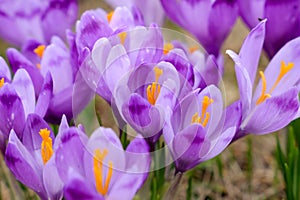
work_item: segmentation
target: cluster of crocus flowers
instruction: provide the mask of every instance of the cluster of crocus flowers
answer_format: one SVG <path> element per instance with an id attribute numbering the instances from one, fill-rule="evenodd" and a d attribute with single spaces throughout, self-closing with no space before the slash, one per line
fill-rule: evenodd
<path id="1" fill-rule="evenodd" d="M 227 0 L 178 1 L 174 2 L 160 0 L 169 17 L 196 36 L 209 54 L 200 51 L 199 45 L 191 46 L 182 42 L 165 38 L 162 30 L 157 24 L 149 22 L 143 9 L 137 2 L 132 0 L 123 7 L 117 7 L 114 11 L 109 13 L 101 9 L 85 11 L 76 24 L 75 32 L 68 30 L 63 34 L 49 32 L 50 36 L 22 39 L 22 48 L 18 50 L 13 48 L 7 50 L 8 61 L 14 74 L 13 78 L 6 62 L 0 57 L 0 148 L 5 157 L 6 164 L 17 179 L 37 193 L 43 199 L 133 199 L 136 193 L 146 180 L 151 170 L 151 165 L 155 165 L 151 159 L 151 151 L 155 150 L 160 141 L 164 141 L 172 158 L 176 173 L 184 173 L 201 163 L 218 155 L 232 142 L 250 133 L 259 134 L 266 134 L 282 128 L 299 116 L 299 79 L 298 72 L 300 44 L 299 38 L 291 41 L 279 50 L 264 72 L 258 72 L 261 78 L 256 90 L 252 92 L 259 59 L 264 42 L 267 22 L 263 20 L 254 28 L 246 39 L 238 56 L 232 51 L 227 51 L 234 61 L 240 95 L 240 99 L 228 106 L 224 105 L 224 100 L 219 84 L 222 80 L 223 68 L 219 54 L 221 45 L 229 32 L 237 16 L 237 1 Z M 88 138 L 83 125 L 71 126 L 73 120 L 91 100 L 96 93 L 108 102 L 112 109 L 120 129 L 122 142 L 112 129 L 99 127 Z M 49 7 L 55 7 L 56 14 L 69 9 L 75 2 L 69 1 L 63 7 L 59 2 L 49 1 Z M 136 132 L 135 137 L 125 145 L 123 136 L 125 124 Z M 201 26 L 195 25 L 195 17 L 201 16 Z M 57 134 L 49 124 L 59 124 Z M 149 5 L 160 3 L 147 1 Z"/>

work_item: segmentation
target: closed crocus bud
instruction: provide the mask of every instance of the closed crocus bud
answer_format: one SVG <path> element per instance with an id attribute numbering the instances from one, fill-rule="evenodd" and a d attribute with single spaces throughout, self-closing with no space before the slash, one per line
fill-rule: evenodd
<path id="1" fill-rule="evenodd" d="M 213 54 L 217 57 L 219 53 L 222 44 L 226 38 L 235 22 L 238 15 L 238 10 L 237 5 L 235 0 L 184 0 L 180 1 L 160 0 L 166 13 L 169 18 L 176 23 L 194 35 L 203 46 L 209 54 Z"/>
<path id="2" fill-rule="evenodd" d="M 254 28 L 260 19 L 268 18 L 268 22 L 266 25 L 266 36 L 264 44 L 264 48 L 270 58 L 272 58 L 281 47 L 289 41 L 295 38 L 300 35 L 300 0 L 259 0 L 261 1 L 253 0 L 239 0 L 238 3 L 240 11 L 240 14 L 245 22 L 250 29 Z"/>
<path id="3" fill-rule="evenodd" d="M 34 39 L 42 43 L 49 43 L 52 36 L 57 35 L 61 37 L 65 37 L 65 31 L 73 26 L 77 17 L 78 9 L 77 0 L 48 0 L 44 1 L 36 0 L 12 0 L 8 1 L 0 1 L 0 26 L 6 28 L 1 28 L 0 32 L 0 36 L 7 41 L 15 46 L 20 47 L 29 39 Z"/>

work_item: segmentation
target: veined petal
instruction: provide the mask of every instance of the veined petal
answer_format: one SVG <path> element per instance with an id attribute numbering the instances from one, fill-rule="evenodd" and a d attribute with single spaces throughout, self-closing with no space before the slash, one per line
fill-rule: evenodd
<path id="1" fill-rule="evenodd" d="M 40 94 L 39 94 L 37 102 L 35 108 L 35 112 L 33 112 L 39 115 L 39 116 L 44 117 L 49 107 L 50 101 L 52 97 L 53 93 L 53 83 L 52 78 L 50 73 L 48 73 L 45 78 L 44 81 Z"/>
<path id="2" fill-rule="evenodd" d="M 298 110 L 299 109 L 298 90 L 294 87 L 280 95 L 271 97 L 267 99 L 262 103 L 256 106 L 251 114 L 245 120 L 241 126 L 241 129 L 248 133 L 259 134 L 264 134 L 273 132 L 278 130 L 282 128 L 292 121 Z"/>
<path id="3" fill-rule="evenodd" d="M 25 185 L 34 190 L 41 198 L 46 199 L 47 197 L 46 192 L 43 185 L 42 176 L 42 169 L 35 160 L 26 148 L 21 142 L 13 130 L 11 131 L 5 155 L 5 160 L 8 167 L 12 172 L 17 179 Z"/>
<path id="4" fill-rule="evenodd" d="M 0 58 L 0 78 L 5 78 L 7 80 L 11 80 L 11 74 L 8 66 L 5 60 L 1 57 Z"/>
<path id="5" fill-rule="evenodd" d="M 35 94 L 33 84 L 30 77 L 27 72 L 23 69 L 21 69 L 17 71 L 14 77 L 14 79 L 12 83 L 13 86 L 21 100 L 24 108 L 25 114 L 26 117 L 29 113 L 33 113 L 35 108 Z"/>

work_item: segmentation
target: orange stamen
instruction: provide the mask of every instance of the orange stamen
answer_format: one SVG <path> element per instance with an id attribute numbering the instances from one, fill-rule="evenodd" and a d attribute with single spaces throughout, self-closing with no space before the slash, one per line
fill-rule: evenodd
<path id="1" fill-rule="evenodd" d="M 53 154 L 52 143 L 52 138 L 50 136 L 50 132 L 46 127 L 45 129 L 41 129 L 39 132 L 40 136 L 41 136 L 43 141 L 42 140 L 41 147 L 41 153 L 44 165 L 45 164 L 50 160 L 50 159 Z"/>
<path id="2" fill-rule="evenodd" d="M 162 69 L 158 68 L 159 67 L 154 67 L 155 77 L 155 82 L 154 82 L 150 85 L 147 87 L 147 98 L 150 104 L 155 105 L 157 99 L 160 93 L 161 86 L 158 82 L 159 77 L 161 76 L 163 72 Z"/>

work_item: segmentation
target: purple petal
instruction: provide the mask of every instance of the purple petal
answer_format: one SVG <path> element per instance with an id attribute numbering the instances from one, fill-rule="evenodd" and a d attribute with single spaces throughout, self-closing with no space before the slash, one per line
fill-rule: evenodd
<path id="1" fill-rule="evenodd" d="M 42 117 L 44 117 L 48 109 L 52 95 L 53 91 L 53 85 L 52 78 L 50 73 L 48 73 L 45 78 L 44 81 L 40 94 L 39 94 L 35 109 L 35 113 Z"/>
<path id="2" fill-rule="evenodd" d="M 7 80 L 11 80 L 11 75 L 10 70 L 5 60 L 1 57 L 0 58 L 0 78 L 5 78 Z"/>
<path id="3" fill-rule="evenodd" d="M 245 40 L 240 51 L 239 55 L 241 62 L 242 67 L 244 67 L 247 71 L 252 84 L 253 85 L 255 78 L 259 60 L 260 58 L 261 53 L 263 44 L 265 37 L 265 32 L 266 20 L 262 20 L 255 28 L 253 28 Z"/>
<path id="4" fill-rule="evenodd" d="M 61 140 L 62 136 L 63 138 L 63 134 L 69 127 L 69 125 L 67 119 L 65 115 L 63 115 L 61 121 L 60 125 L 59 126 L 58 134 L 56 135 L 55 142 L 54 141 L 53 149 L 56 150 L 58 148 L 62 141 Z"/>
<path id="5" fill-rule="evenodd" d="M 16 49 L 10 48 L 7 51 L 7 57 L 11 66 L 13 71 L 15 72 L 19 69 L 21 68 L 25 69 L 28 73 L 29 74 L 34 86 L 36 97 L 39 94 L 42 86 L 41 83 L 42 83 L 44 78 L 42 76 L 39 69 L 35 66 L 26 58 L 19 52 Z"/>
<path id="6" fill-rule="evenodd" d="M 118 7 L 114 10 L 114 14 L 113 14 L 111 19 L 109 23 L 109 25 L 112 29 L 114 32 L 119 30 L 123 30 L 133 26 L 135 26 L 135 21 L 133 16 L 129 9 L 125 7 Z"/>
<path id="7" fill-rule="evenodd" d="M 4 85 L 0 90 L 0 109 L 1 113 L 0 118 L 0 125 L 1 123 L 0 129 L 2 133 L 5 137 L 7 139 L 11 129 L 13 129 L 20 138 L 22 137 L 22 134 L 25 123 L 25 115 L 23 106 L 20 98 L 12 87 L 12 86 L 8 84 L 4 84 Z"/>
<path id="8" fill-rule="evenodd" d="M 59 176 L 55 162 L 55 153 L 48 162 L 44 165 L 43 176 L 43 181 L 45 189 L 47 193 L 47 196 L 51 199 L 58 199 L 56 200 L 62 199 L 63 195 L 63 189 L 64 185 Z"/>
<path id="9" fill-rule="evenodd" d="M 200 153 L 203 154 L 202 152 L 208 151 L 206 142 L 205 141 L 205 136 L 206 132 L 201 125 L 196 124 L 192 124 L 180 132 L 176 134 L 172 145 L 173 153 L 173 158 L 175 161 L 177 171 L 184 172 L 192 168 L 198 164 L 199 157 Z"/>
<path id="10" fill-rule="evenodd" d="M 87 184 L 86 180 L 81 176 L 80 175 L 73 172 L 71 177 L 66 184 L 64 188 L 64 197 L 69 200 L 85 199 L 90 200 L 104 200 L 105 198 L 101 195 L 94 189 L 93 189 L 91 185 Z"/>
<path id="11" fill-rule="evenodd" d="M 67 173 L 71 170 L 79 174 L 83 175 L 85 174 L 84 170 L 83 161 L 83 157 L 85 149 L 85 145 L 87 141 L 87 137 L 83 134 L 80 134 L 79 130 L 75 128 L 70 128 L 66 130 L 65 130 L 62 137 L 61 138 L 61 143 L 56 151 L 56 159 L 55 161 L 59 175 L 62 180 L 65 184 L 67 183 L 69 178 Z"/>
<path id="12" fill-rule="evenodd" d="M 35 94 L 33 84 L 28 73 L 23 69 L 21 69 L 17 71 L 14 77 L 12 84 L 21 100 L 24 108 L 25 114 L 26 117 L 29 114 L 34 112 L 35 106 Z"/>
<path id="13" fill-rule="evenodd" d="M 252 114 L 242 122 L 241 129 L 248 133 L 259 134 L 264 134 L 276 131 L 282 128 L 292 121 L 294 117 L 297 113 L 299 107 L 298 92 L 297 88 L 292 88 L 283 94 L 266 99 L 264 102 L 255 107 Z"/>
<path id="14" fill-rule="evenodd" d="M 46 193 L 43 185 L 42 178 L 42 170 L 31 155 L 26 148 L 20 141 L 14 131 L 11 131 L 5 155 L 5 160 L 8 167 L 17 179 L 25 185 L 32 189 L 40 195 L 40 197 L 46 199 Z"/>

